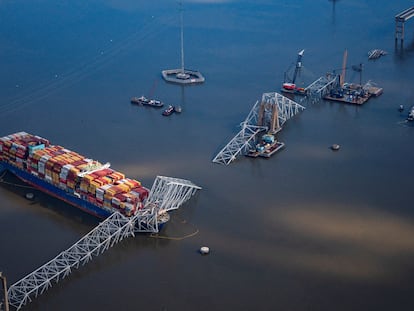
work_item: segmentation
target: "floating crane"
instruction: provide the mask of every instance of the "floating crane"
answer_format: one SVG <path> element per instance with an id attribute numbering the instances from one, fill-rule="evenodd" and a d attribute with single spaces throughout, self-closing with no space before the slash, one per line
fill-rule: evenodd
<path id="1" fill-rule="evenodd" d="M 282 85 L 282 87 L 281 91 L 287 93 L 291 93 L 305 95 L 306 93 L 305 88 L 299 87 L 296 86 L 295 82 L 299 71 L 302 67 L 302 58 L 305 50 L 303 49 L 298 53 L 294 74 L 292 79 L 289 83 L 286 73 L 285 74 L 285 81 Z"/>
<path id="2" fill-rule="evenodd" d="M 345 49 L 343 57 L 342 70 L 341 74 L 337 75 L 333 75 L 334 77 L 333 82 L 329 86 L 329 91 L 322 97 L 325 99 L 345 103 L 361 105 L 365 103 L 370 97 L 374 96 L 378 96 L 382 94 L 382 88 L 378 87 L 374 85 L 370 81 L 363 85 L 362 84 L 362 71 L 363 67 L 361 62 L 358 66 L 352 66 L 352 69 L 360 73 L 360 84 L 353 83 L 349 83 L 345 82 L 345 76 L 347 68 L 347 63 L 348 51 Z"/>
<path id="3" fill-rule="evenodd" d="M 346 69 L 347 59 L 348 54 L 347 49 L 345 49 L 343 57 L 342 72 L 340 76 L 340 87 L 342 88 L 344 84 L 345 80 Z"/>

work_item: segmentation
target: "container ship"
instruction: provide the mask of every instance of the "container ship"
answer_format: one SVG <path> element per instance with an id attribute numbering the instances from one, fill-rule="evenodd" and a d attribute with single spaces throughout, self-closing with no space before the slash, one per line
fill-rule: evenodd
<path id="1" fill-rule="evenodd" d="M 144 204 L 149 194 L 149 190 L 141 185 L 139 181 L 127 177 L 122 173 L 111 169 L 109 163 L 103 164 L 58 145 L 52 145 L 47 139 L 24 132 L 20 132 L 0 138 L 0 173 L 7 170 L 25 182 L 42 191 L 101 219 L 105 218 L 117 211 L 127 217 L 133 217 L 139 210 L 144 208 Z M 168 221 L 166 212 L 159 222 Z"/>

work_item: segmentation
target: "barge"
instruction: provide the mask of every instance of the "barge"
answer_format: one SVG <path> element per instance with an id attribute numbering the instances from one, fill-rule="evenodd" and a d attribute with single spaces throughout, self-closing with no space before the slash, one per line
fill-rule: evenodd
<path id="1" fill-rule="evenodd" d="M 263 135 L 260 143 L 256 144 L 255 148 L 250 150 L 249 150 L 246 156 L 255 158 L 260 156 L 261 157 L 269 158 L 270 157 L 275 153 L 283 148 L 284 148 L 285 144 L 283 142 L 277 141 L 273 135 L 269 134 L 264 134 L 266 135 Z"/>

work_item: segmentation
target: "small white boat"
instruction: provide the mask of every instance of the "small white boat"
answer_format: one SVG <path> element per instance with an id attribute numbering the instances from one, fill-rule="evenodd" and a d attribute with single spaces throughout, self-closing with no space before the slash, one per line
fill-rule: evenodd
<path id="1" fill-rule="evenodd" d="M 409 121 L 414 121 L 414 106 L 412 106 L 409 112 L 407 119 Z"/>

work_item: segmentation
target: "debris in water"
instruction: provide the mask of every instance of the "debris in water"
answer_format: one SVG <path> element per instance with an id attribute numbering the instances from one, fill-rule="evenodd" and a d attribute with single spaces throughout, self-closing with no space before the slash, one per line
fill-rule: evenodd
<path id="1" fill-rule="evenodd" d="M 368 52 L 368 58 L 371 59 L 376 59 L 384 55 L 387 55 L 387 52 L 383 50 L 377 49 L 375 49 Z"/>

